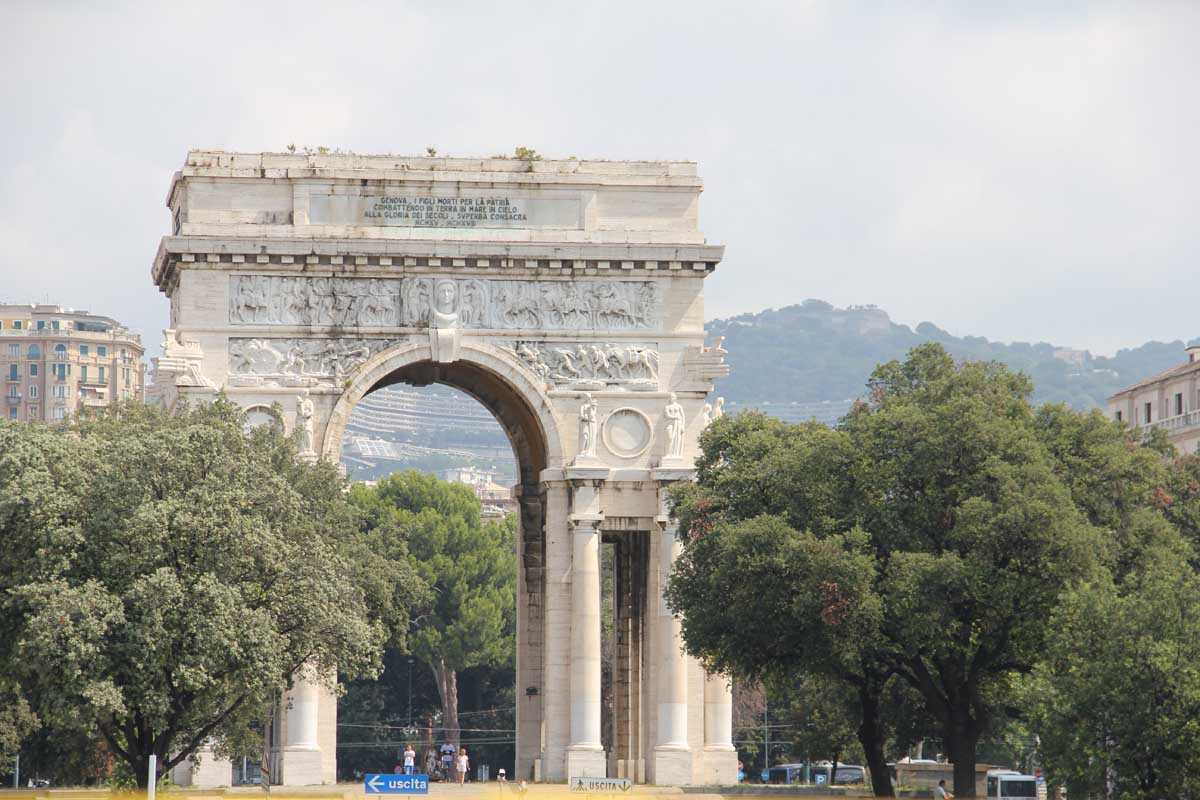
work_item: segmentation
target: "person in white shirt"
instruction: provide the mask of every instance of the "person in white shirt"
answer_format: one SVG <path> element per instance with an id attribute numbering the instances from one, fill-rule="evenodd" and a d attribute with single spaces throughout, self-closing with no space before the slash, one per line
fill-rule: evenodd
<path id="1" fill-rule="evenodd" d="M 953 800 L 954 796 L 953 794 L 946 790 L 945 785 L 946 782 L 943 778 L 938 784 L 934 791 L 934 800 Z"/>
<path id="2" fill-rule="evenodd" d="M 416 754 L 410 742 L 408 743 L 403 755 L 404 759 L 404 774 L 410 775 L 414 774 Z"/>
<path id="3" fill-rule="evenodd" d="M 465 748 L 460 748 L 459 752 L 456 758 L 456 763 L 458 783 L 464 785 L 469 763 Z"/>

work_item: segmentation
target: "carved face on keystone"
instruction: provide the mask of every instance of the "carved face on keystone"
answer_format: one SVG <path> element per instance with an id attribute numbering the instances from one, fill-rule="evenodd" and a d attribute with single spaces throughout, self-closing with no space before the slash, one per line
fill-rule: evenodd
<path id="1" fill-rule="evenodd" d="M 452 314 L 455 310 L 455 303 L 457 295 L 457 287 L 455 283 L 449 280 L 445 280 L 438 283 L 435 290 L 435 301 L 438 312 L 445 314 Z"/>

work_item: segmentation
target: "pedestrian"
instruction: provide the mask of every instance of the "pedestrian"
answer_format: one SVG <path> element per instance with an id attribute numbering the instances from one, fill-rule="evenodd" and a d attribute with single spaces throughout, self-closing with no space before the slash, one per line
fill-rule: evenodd
<path id="1" fill-rule="evenodd" d="M 411 744 L 412 743 L 408 743 L 403 755 L 404 761 L 404 774 L 409 775 L 414 774 L 416 753 Z"/>
<path id="2" fill-rule="evenodd" d="M 934 793 L 934 800 L 953 800 L 954 795 L 945 789 L 946 782 L 945 779 L 940 779 Z"/>
<path id="3" fill-rule="evenodd" d="M 465 782 L 469 762 L 465 747 L 459 749 L 459 752 L 456 761 L 458 783 L 462 786 Z"/>

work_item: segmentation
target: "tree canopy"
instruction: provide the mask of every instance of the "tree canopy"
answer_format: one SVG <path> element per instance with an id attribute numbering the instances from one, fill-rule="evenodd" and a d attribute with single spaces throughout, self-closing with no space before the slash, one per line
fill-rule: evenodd
<path id="1" fill-rule="evenodd" d="M 351 492 L 352 501 L 365 512 L 367 531 L 396 548 L 402 541 L 411 568 L 430 589 L 423 602 L 417 603 L 413 628 L 409 638 L 413 653 L 431 668 L 443 703 L 443 726 L 449 741 L 459 741 L 457 676 L 469 667 L 503 664 L 512 659 L 516 570 L 513 549 L 515 522 L 511 516 L 503 521 L 482 523 L 480 502 L 467 486 L 440 481 L 431 475 L 410 471 L 394 473 L 371 488 L 357 483 Z"/>
<path id="2" fill-rule="evenodd" d="M 304 463 L 278 425 L 246 430 L 243 412 L 223 399 L 171 415 L 136 405 L 116 406 L 103 418 L 76 421 L 69 430 L 0 423 L 0 523 L 3 527 L 3 638 L 0 668 L 20 681 L 41 720 L 60 729 L 97 730 L 144 786 L 149 755 L 155 754 L 163 773 L 210 740 L 223 752 L 258 752 L 262 724 L 303 664 L 332 682 L 335 669 L 351 675 L 376 672 L 385 631 L 372 615 L 344 546 L 358 528 L 356 512 L 343 495 L 343 482 L 334 465 Z"/>
<path id="3" fill-rule="evenodd" d="M 675 511 L 689 537 L 668 592 L 672 607 L 682 614 L 687 648 L 713 666 L 743 674 L 795 668 L 835 675 L 857 687 L 871 687 L 859 733 L 877 792 L 887 794 L 876 700 L 891 677 L 900 677 L 914 689 L 939 727 L 955 769 L 955 792 L 973 796 L 975 747 L 1010 694 L 1014 676 L 1032 669 L 1046 640 L 1046 621 L 1062 589 L 1098 574 L 1104 549 L 1100 532 L 1077 507 L 1037 424 L 1028 379 L 995 363 L 956 363 L 940 346 L 924 344 L 903 361 L 880 365 L 869 383 L 870 402 L 859 404 L 837 430 L 786 424 L 751 413 L 717 420 L 703 436 L 697 484 L 677 489 Z M 771 624 L 744 624 L 753 617 Z"/>

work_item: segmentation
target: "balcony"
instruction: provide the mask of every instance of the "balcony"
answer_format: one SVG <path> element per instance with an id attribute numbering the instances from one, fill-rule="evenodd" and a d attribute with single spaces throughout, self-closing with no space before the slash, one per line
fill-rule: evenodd
<path id="1" fill-rule="evenodd" d="M 16 393 L 11 392 L 5 395 L 6 399 L 9 404 L 15 404 L 21 402 L 22 396 L 19 392 Z"/>
<path id="2" fill-rule="evenodd" d="M 1161 428 L 1169 433 L 1176 433 L 1196 426 L 1200 426 L 1200 408 L 1183 414 L 1159 420 L 1142 427 L 1157 428 Z"/>

